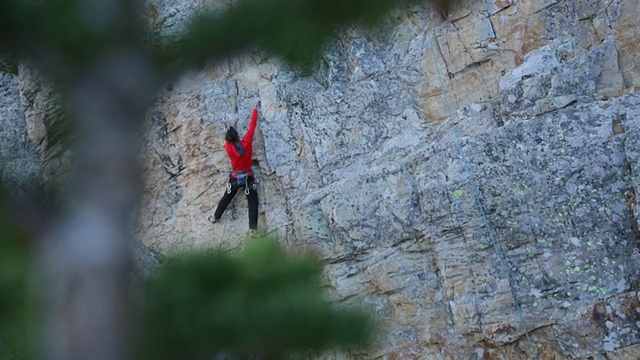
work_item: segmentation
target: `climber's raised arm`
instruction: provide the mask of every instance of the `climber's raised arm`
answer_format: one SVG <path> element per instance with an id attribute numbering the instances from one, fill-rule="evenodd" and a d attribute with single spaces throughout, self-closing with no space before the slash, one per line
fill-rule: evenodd
<path id="1" fill-rule="evenodd" d="M 250 143 L 248 144 L 252 143 L 258 118 L 258 112 L 257 105 L 252 111 L 250 123 L 246 134 L 245 135 L 243 139 L 243 143 L 245 144 Z"/>

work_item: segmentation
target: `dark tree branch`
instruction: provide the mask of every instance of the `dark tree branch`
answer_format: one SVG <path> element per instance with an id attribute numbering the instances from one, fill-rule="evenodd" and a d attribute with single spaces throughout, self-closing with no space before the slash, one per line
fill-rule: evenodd
<path id="1" fill-rule="evenodd" d="M 140 35 L 139 26 L 140 18 L 134 5 L 136 1 L 122 2 L 117 6 L 113 5 L 114 1 L 80 0 L 48 0 L 40 1 L 18 0 L 2 0 L 0 4 L 0 52 L 10 52 L 34 64 L 60 86 L 76 81 L 83 68 L 111 49 L 126 45 L 140 47 L 143 39 Z"/>
<path id="2" fill-rule="evenodd" d="M 195 18 L 184 36 L 178 39 L 160 39 L 152 47 L 152 53 L 157 62 L 174 74 L 179 73 L 188 68 L 200 65 L 209 60 L 218 60 L 250 47 L 254 46 L 268 51 L 295 65 L 308 66 L 316 59 L 325 40 L 336 30 L 350 23 L 372 25 L 394 6 L 406 5 L 416 0 L 310 0 L 306 1 L 292 0 L 242 0 L 235 6 L 220 14 L 206 14 Z"/>

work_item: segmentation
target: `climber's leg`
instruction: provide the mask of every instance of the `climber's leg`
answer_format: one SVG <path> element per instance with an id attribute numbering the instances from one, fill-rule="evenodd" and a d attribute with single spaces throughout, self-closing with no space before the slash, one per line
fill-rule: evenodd
<path id="1" fill-rule="evenodd" d="M 253 177 L 249 177 L 249 181 L 247 183 L 247 187 L 248 191 L 245 191 L 248 203 L 249 227 L 251 229 L 257 229 L 258 217 L 258 198 L 257 185 L 254 181 Z"/>
<path id="2" fill-rule="evenodd" d="M 235 182 L 230 179 L 230 182 L 228 183 L 223 196 L 220 201 L 215 211 L 214 218 L 215 220 L 219 220 L 222 216 L 227 207 L 233 199 L 237 192 L 239 188 L 235 183 Z"/>

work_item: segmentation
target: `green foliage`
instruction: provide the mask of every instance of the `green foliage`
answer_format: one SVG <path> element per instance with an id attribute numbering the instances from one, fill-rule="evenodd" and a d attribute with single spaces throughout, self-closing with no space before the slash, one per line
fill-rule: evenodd
<path id="1" fill-rule="evenodd" d="M 309 67 L 317 59 L 323 44 L 334 31 L 350 23 L 372 25 L 394 6 L 405 5 L 415 0 L 242 0 L 223 13 L 202 15 L 193 21 L 185 37 L 173 42 L 166 42 L 157 48 L 156 57 L 162 63 L 179 68 L 226 56 L 251 46 L 257 46 L 279 56 L 294 66 Z"/>
<path id="2" fill-rule="evenodd" d="M 28 276 L 31 263 L 24 234 L 13 224 L 0 194 L 0 360 L 18 360 L 27 358 L 31 335 L 28 314 L 30 300 L 28 294 Z"/>
<path id="3" fill-rule="evenodd" d="M 18 74 L 18 63 L 16 59 L 12 57 L 0 57 L 0 72 L 16 75 Z"/>
<path id="4" fill-rule="evenodd" d="M 361 347 L 368 345 L 372 335 L 373 319 L 362 311 L 342 309 L 332 305 L 322 295 L 319 280 L 321 268 L 316 258 L 305 254 L 287 255 L 273 239 L 261 238 L 248 243 L 243 255 L 233 256 L 218 252 L 189 253 L 167 259 L 157 273 L 149 279 L 145 288 L 145 325 L 142 333 L 147 336 L 144 351 L 149 359 L 211 359 L 217 354 L 223 353 L 240 358 L 256 355 L 260 358 L 280 359 L 297 352 L 318 351 L 330 348 Z"/>
<path id="5" fill-rule="evenodd" d="M 151 56 L 172 76 L 176 76 L 188 68 L 200 65 L 209 60 L 217 60 L 239 51 L 256 46 L 282 58 L 294 66 L 309 68 L 322 50 L 323 43 L 338 29 L 349 24 L 378 25 L 380 18 L 392 8 L 420 2 L 416 0 L 240 0 L 223 13 L 204 14 L 194 19 L 183 38 L 157 39 L 151 47 Z M 132 48 L 140 48 L 147 35 L 142 33 L 142 20 L 135 1 L 121 1 L 119 8 L 91 9 L 84 7 L 76 0 L 50 0 L 40 1 L 4 0 L 0 3 L 0 52 L 11 51 L 21 56 L 36 60 L 51 78 L 63 83 L 78 75 L 78 70 L 96 58 L 113 49 L 122 49 L 126 43 Z M 430 0 L 426 2 L 435 6 L 445 13 L 452 7 L 457 5 L 462 0 Z"/>
<path id="6" fill-rule="evenodd" d="M 141 40 L 134 35 L 137 24 L 136 12 L 132 10 L 134 1 L 130 2 L 130 7 L 123 6 L 119 8 L 91 9 L 76 0 L 1 0 L 0 5 L 0 51 L 10 51 L 21 57 L 35 60 L 42 69 L 46 70 L 48 76 L 62 83 L 78 75 L 78 70 L 110 49 Z M 108 13 L 115 10 L 113 14 Z"/>

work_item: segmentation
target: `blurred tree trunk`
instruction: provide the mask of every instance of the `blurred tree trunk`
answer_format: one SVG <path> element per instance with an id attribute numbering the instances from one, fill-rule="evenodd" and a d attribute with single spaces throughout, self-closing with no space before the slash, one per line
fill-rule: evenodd
<path id="1" fill-rule="evenodd" d="M 133 335 L 130 297 L 132 266 L 130 226 L 138 196 L 139 181 L 138 168 L 139 128 L 150 100 L 155 79 L 151 71 L 152 65 L 140 50 L 123 48 L 110 51 L 90 65 L 79 81 L 69 88 L 70 109 L 76 120 L 75 172 L 71 186 L 64 198 L 63 211 L 56 218 L 42 240 L 39 257 L 45 308 L 44 342 L 38 354 L 40 358 L 65 360 L 70 359 L 130 359 Z"/>

